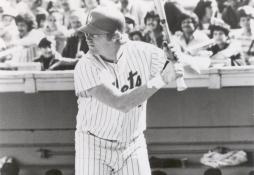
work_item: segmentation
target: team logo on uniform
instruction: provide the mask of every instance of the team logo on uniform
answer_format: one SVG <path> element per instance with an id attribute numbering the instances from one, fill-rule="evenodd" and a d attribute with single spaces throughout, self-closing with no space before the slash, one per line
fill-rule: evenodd
<path id="1" fill-rule="evenodd" d="M 126 84 L 121 87 L 119 87 L 119 83 L 117 79 L 115 80 L 117 81 L 113 82 L 113 85 L 117 87 L 117 88 L 121 90 L 121 92 L 125 92 L 130 89 L 133 89 L 134 87 L 138 87 L 142 85 L 142 82 L 141 77 L 136 70 L 136 72 L 134 72 L 130 71 L 129 74 L 128 79 L 127 77 L 128 83 L 129 84 Z"/>

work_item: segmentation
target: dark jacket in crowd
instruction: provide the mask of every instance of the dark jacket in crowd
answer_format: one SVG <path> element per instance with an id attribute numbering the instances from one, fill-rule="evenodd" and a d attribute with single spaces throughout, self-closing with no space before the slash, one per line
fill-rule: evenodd
<path id="1" fill-rule="evenodd" d="M 62 56 L 68 58 L 75 58 L 77 53 L 79 37 L 77 36 L 72 36 L 68 38 L 67 37 L 67 41 L 62 53 Z M 85 37 L 82 37 L 81 42 L 80 50 L 84 52 L 85 54 L 88 50 L 88 47 Z"/>
<path id="2" fill-rule="evenodd" d="M 182 9 L 181 9 L 176 5 L 172 2 L 170 1 L 166 1 L 164 6 L 165 14 L 166 12 L 166 17 L 168 25 L 169 28 L 173 35 L 176 31 L 179 31 L 180 30 L 180 26 L 177 24 L 179 24 L 179 20 L 183 12 Z"/>
<path id="3" fill-rule="evenodd" d="M 58 62 L 58 60 L 54 58 L 56 57 L 54 56 L 53 56 L 49 58 L 45 58 L 44 56 L 40 56 L 40 57 L 34 60 L 34 62 L 40 62 L 42 65 L 42 70 L 46 70 L 50 68 L 49 67 Z"/>
<path id="4" fill-rule="evenodd" d="M 239 53 L 235 55 L 233 55 L 229 57 L 231 61 L 231 66 L 240 66 L 242 64 L 241 61 L 241 54 Z M 221 51 L 225 49 L 229 46 L 229 43 L 225 44 L 224 48 L 220 49 L 218 45 L 214 45 L 208 48 L 207 50 L 211 51 L 212 53 L 212 55 L 214 55 Z"/>
<path id="5" fill-rule="evenodd" d="M 239 28 L 239 18 L 236 10 L 235 10 L 230 6 L 226 6 L 223 10 L 222 14 L 222 18 L 229 26 L 230 24 L 230 28 L 232 29 L 236 29 Z"/>

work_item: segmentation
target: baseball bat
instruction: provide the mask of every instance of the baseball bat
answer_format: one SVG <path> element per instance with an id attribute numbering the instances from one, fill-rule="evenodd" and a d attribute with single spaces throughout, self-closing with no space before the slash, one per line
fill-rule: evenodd
<path id="1" fill-rule="evenodd" d="M 163 26 L 165 34 L 166 34 L 167 42 L 170 43 L 170 39 L 171 33 L 168 27 L 167 20 L 166 21 L 166 16 L 164 8 L 164 1 L 162 0 L 154 0 L 155 5 L 157 9 L 157 11 L 160 17 L 161 22 Z M 187 89 L 187 86 L 184 80 L 183 76 L 179 77 L 176 80 L 177 91 L 182 91 Z M 173 60 L 172 59 L 169 61 L 173 61 L 174 65 L 176 68 L 180 63 L 176 56 L 175 58 L 173 55 Z M 169 49 L 167 45 L 167 44 L 163 46 L 168 48 L 166 49 Z M 167 64 L 170 62 L 168 61 L 165 63 Z M 169 59 L 168 57 L 167 59 Z"/>

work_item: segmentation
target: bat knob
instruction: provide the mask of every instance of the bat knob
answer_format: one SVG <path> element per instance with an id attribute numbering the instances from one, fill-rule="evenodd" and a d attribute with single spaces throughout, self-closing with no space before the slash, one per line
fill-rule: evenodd
<path id="1" fill-rule="evenodd" d="M 168 48 L 168 44 L 167 41 L 163 41 L 162 45 L 164 48 Z"/>

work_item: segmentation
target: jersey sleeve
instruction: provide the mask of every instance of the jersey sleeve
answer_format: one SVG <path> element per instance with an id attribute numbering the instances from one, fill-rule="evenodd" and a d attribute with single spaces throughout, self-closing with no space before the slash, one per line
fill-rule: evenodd
<path id="1" fill-rule="evenodd" d="M 74 71 L 74 80 L 75 92 L 77 96 L 87 96 L 86 93 L 87 90 L 99 85 L 103 82 L 101 82 L 100 74 L 100 70 L 89 61 L 85 60 L 80 60 L 77 64 Z"/>
<path id="2" fill-rule="evenodd" d="M 166 61 L 164 51 L 162 49 L 158 48 L 155 46 L 154 45 L 151 49 L 151 54 L 150 52 L 151 60 L 150 73 L 150 77 L 153 77 L 162 70 L 164 65 Z"/>

